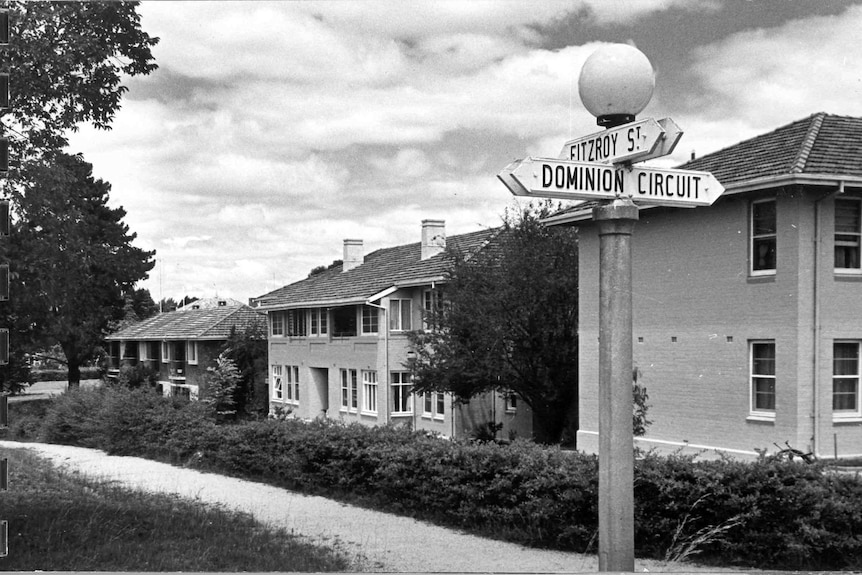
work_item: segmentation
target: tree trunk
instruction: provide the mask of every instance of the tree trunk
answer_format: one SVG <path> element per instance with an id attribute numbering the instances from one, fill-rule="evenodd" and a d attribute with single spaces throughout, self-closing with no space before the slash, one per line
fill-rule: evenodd
<path id="1" fill-rule="evenodd" d="M 68 389 L 76 389 L 80 387 L 80 361 L 78 355 L 78 349 L 74 342 L 61 342 L 61 346 L 66 357 L 68 373 Z"/>

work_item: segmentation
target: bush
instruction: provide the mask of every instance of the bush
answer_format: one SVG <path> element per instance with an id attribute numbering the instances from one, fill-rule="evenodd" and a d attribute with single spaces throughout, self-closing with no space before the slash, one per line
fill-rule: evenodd
<path id="1" fill-rule="evenodd" d="M 72 391 L 49 401 L 41 433 L 44 440 L 100 448 L 115 454 L 144 456 L 262 481 L 310 493 L 332 496 L 529 545 L 583 552 L 592 549 L 597 533 L 598 463 L 596 457 L 521 441 L 505 444 L 450 441 L 404 427 L 348 425 L 333 421 L 263 420 L 218 425 L 201 402 L 177 402 L 144 389 L 116 388 Z M 821 466 L 763 458 L 758 462 L 700 461 L 688 456 L 662 457 L 649 452 L 635 463 L 635 545 L 638 556 L 662 559 L 696 557 L 707 562 L 784 569 L 862 569 L 862 481 L 828 472 Z"/>

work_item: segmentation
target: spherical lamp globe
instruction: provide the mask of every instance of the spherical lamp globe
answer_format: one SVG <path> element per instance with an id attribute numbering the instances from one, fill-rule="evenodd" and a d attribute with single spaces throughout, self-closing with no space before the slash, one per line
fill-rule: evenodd
<path id="1" fill-rule="evenodd" d="M 599 48 L 587 58 L 581 70 L 578 84 L 580 97 L 587 110 L 595 116 L 599 125 L 609 127 L 633 121 L 636 115 L 646 107 L 652 96 L 655 85 L 655 74 L 648 58 L 638 49 L 626 44 L 609 44 Z"/>

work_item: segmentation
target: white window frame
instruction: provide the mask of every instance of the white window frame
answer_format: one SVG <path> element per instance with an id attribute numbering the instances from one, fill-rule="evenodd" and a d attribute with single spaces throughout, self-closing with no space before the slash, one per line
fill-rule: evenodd
<path id="1" fill-rule="evenodd" d="M 749 272 L 751 276 L 771 276 L 776 274 L 778 262 L 777 258 L 778 216 L 778 206 L 776 198 L 767 198 L 751 202 L 750 206 L 749 219 Z M 775 232 L 767 234 L 763 234 L 755 235 L 755 206 L 759 204 L 764 204 L 772 202 L 775 206 Z M 755 270 L 755 241 L 773 238 L 776 256 L 775 267 L 769 269 Z"/>
<path id="2" fill-rule="evenodd" d="M 275 311 L 270 314 L 271 318 L 270 325 L 270 336 L 285 336 L 285 316 L 284 312 L 279 311 Z"/>
<path id="3" fill-rule="evenodd" d="M 425 418 L 431 418 L 437 420 L 443 420 L 445 417 L 445 394 L 442 392 L 425 392 L 422 397 L 423 403 L 423 407 L 422 416 Z"/>
<path id="4" fill-rule="evenodd" d="M 358 410 L 358 373 L 356 369 L 348 369 L 344 368 L 340 370 L 341 384 L 341 411 L 355 414 Z"/>
<path id="5" fill-rule="evenodd" d="M 755 373 L 754 359 L 755 355 L 755 346 L 762 345 L 772 345 L 775 356 L 774 364 L 774 371 L 777 372 L 777 366 L 778 362 L 777 353 L 777 348 L 775 340 L 749 340 L 749 401 L 750 405 L 749 418 L 772 421 L 775 419 L 778 401 L 777 386 L 777 374 L 759 373 Z M 756 379 L 772 379 L 772 384 L 775 407 L 772 409 L 757 408 L 755 399 L 756 393 Z"/>
<path id="6" fill-rule="evenodd" d="M 378 412 L 378 372 L 373 370 L 362 370 L 362 414 L 376 415 Z"/>
<path id="7" fill-rule="evenodd" d="M 512 392 L 508 392 L 504 394 L 504 405 L 506 413 L 517 413 L 517 405 L 518 399 L 516 394 Z"/>
<path id="8" fill-rule="evenodd" d="M 197 341 L 188 340 L 187 343 L 186 356 L 186 360 L 187 364 L 192 365 L 198 365 L 198 348 Z"/>
<path id="9" fill-rule="evenodd" d="M 284 402 L 293 405 L 299 405 L 299 391 L 300 387 L 299 374 L 299 366 L 287 365 L 284 368 Z"/>
<path id="10" fill-rule="evenodd" d="M 412 327 L 412 299 L 408 298 L 391 298 L 389 301 L 389 329 L 393 332 L 411 331 Z M 405 305 L 406 307 L 406 322 L 405 319 Z"/>
<path id="11" fill-rule="evenodd" d="M 422 320 L 423 330 L 430 330 L 436 327 L 427 320 L 441 307 L 442 294 L 439 289 L 433 288 L 423 290 L 423 298 L 422 303 L 423 315 Z"/>
<path id="12" fill-rule="evenodd" d="M 163 340 L 161 343 L 161 363 L 169 363 L 171 360 L 171 346 L 169 341 Z"/>
<path id="13" fill-rule="evenodd" d="M 139 360 L 143 362 L 155 358 L 148 358 L 148 342 L 144 341 L 138 341 L 138 352 Z"/>
<path id="14" fill-rule="evenodd" d="M 862 398 L 860 398 L 860 383 L 862 380 L 862 343 L 858 340 L 835 340 L 833 344 L 833 408 L 833 421 L 845 421 L 850 420 L 857 421 L 862 419 Z M 856 348 L 856 373 L 837 375 L 835 372 L 835 347 L 839 344 L 853 344 Z M 846 380 L 855 382 L 855 389 L 852 393 L 855 395 L 854 408 L 838 410 L 834 407 L 835 387 L 836 380 Z"/>
<path id="15" fill-rule="evenodd" d="M 833 250 L 835 250 L 840 246 L 856 247 L 857 251 L 857 267 L 835 267 L 835 272 L 843 274 L 862 274 L 862 201 L 857 198 L 837 198 L 834 203 L 834 207 L 835 215 L 834 220 L 837 225 L 838 208 L 839 203 L 847 205 L 852 204 L 854 205 L 860 220 L 859 227 L 855 232 L 841 232 L 835 231 L 833 240 L 834 242 Z M 845 236 L 855 236 L 855 242 L 839 242 L 838 235 Z"/>
<path id="16" fill-rule="evenodd" d="M 283 366 L 279 365 L 272 365 L 272 389 L 271 396 L 273 400 L 284 402 L 283 373 Z"/>
<path id="17" fill-rule="evenodd" d="M 310 313 L 309 335 L 315 337 L 324 337 L 328 335 L 328 315 L 327 308 L 311 308 Z"/>
<path id="18" fill-rule="evenodd" d="M 308 337 L 308 310 L 304 309 L 291 309 L 286 312 L 285 329 L 286 335 L 290 337 Z"/>
<path id="19" fill-rule="evenodd" d="M 413 411 L 412 402 L 410 397 L 412 388 L 412 374 L 408 371 L 394 371 L 390 373 L 390 382 L 392 402 L 392 409 L 391 413 L 397 415 L 412 415 Z"/>
<path id="20" fill-rule="evenodd" d="M 377 335 L 379 331 L 380 316 L 379 309 L 373 306 L 366 305 L 362 305 L 360 315 L 360 335 Z M 368 315 L 370 321 L 373 317 L 373 330 L 366 331 L 366 315 Z"/>

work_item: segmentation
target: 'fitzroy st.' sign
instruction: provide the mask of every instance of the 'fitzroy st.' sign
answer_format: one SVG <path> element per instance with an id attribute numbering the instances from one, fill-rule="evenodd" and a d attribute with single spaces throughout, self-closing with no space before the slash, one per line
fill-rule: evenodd
<path id="1" fill-rule="evenodd" d="M 498 176 L 514 195 L 568 199 L 613 199 L 620 196 L 626 196 L 640 203 L 688 206 L 710 206 L 725 189 L 709 172 L 636 166 L 622 166 L 585 162 L 579 162 L 542 158 L 528 158 L 515 161 L 504 169 Z"/>

